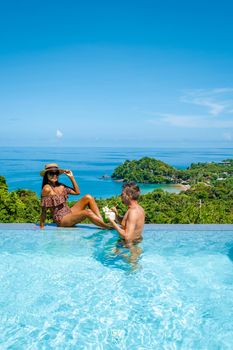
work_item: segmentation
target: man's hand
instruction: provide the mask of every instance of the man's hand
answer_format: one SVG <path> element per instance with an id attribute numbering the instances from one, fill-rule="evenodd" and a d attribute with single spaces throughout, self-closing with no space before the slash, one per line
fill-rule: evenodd
<path id="1" fill-rule="evenodd" d="M 116 220 L 115 218 L 116 223 L 120 224 L 121 226 L 122 224 L 123 216 L 120 216 L 118 213 L 118 211 L 116 207 L 112 207 L 110 210 L 114 212 L 116 215 Z"/>
<path id="2" fill-rule="evenodd" d="M 108 221 L 113 225 L 116 224 L 115 220 L 114 220 L 109 217 L 107 217 Z"/>
<path id="3" fill-rule="evenodd" d="M 114 228 L 117 230 L 120 235 L 124 237 L 124 230 L 122 230 L 115 220 L 114 220 L 110 218 L 108 218 L 108 220 L 113 227 Z"/>
<path id="4" fill-rule="evenodd" d="M 112 211 L 117 215 L 118 215 L 118 211 L 116 207 L 111 207 L 110 210 Z"/>

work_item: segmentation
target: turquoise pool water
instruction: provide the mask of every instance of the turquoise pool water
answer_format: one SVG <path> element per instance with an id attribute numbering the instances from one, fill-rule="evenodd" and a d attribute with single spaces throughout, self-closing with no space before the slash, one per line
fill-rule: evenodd
<path id="1" fill-rule="evenodd" d="M 117 234 L 113 232 L 81 227 L 74 230 L 39 231 L 25 230 L 26 231 L 10 230 L 0 231 L 0 349 L 82 349 L 105 350 L 119 349 L 123 350 L 200 349 L 212 350 L 221 349 L 233 350 L 233 232 L 229 231 L 183 232 L 146 230 L 137 261 L 129 262 L 126 250 L 114 251 L 117 240 Z"/>

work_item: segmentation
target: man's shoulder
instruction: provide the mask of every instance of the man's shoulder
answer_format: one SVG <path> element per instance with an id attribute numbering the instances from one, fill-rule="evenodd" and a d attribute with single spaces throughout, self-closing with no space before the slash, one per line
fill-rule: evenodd
<path id="1" fill-rule="evenodd" d="M 135 216 L 135 217 L 142 213 L 144 213 L 144 209 L 139 205 L 136 206 L 132 208 L 129 208 L 126 214 L 128 215 L 126 216 Z"/>
<path id="2" fill-rule="evenodd" d="M 144 210 L 144 208 L 140 205 L 138 203 L 138 208 L 140 208 L 143 212 Z"/>
<path id="3" fill-rule="evenodd" d="M 144 212 L 144 210 L 142 206 L 138 204 L 135 208 L 135 211 Z"/>

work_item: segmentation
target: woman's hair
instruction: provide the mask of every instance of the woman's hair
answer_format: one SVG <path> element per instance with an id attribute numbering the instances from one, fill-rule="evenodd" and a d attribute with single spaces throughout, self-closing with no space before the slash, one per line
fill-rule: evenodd
<path id="1" fill-rule="evenodd" d="M 43 175 L 42 189 L 43 191 L 43 187 L 47 184 L 49 183 L 48 176 L 48 172 L 45 172 L 44 177 Z M 58 181 L 57 182 L 58 184 Z"/>
<path id="2" fill-rule="evenodd" d="M 132 199 L 133 200 L 137 200 L 139 198 L 140 194 L 140 189 L 138 185 L 134 182 L 131 182 L 124 184 L 122 188 L 122 191 L 124 191 L 128 197 Z"/>
<path id="3" fill-rule="evenodd" d="M 43 187 L 47 184 L 48 184 L 48 175 L 46 171 L 43 177 L 42 188 L 43 191 Z"/>

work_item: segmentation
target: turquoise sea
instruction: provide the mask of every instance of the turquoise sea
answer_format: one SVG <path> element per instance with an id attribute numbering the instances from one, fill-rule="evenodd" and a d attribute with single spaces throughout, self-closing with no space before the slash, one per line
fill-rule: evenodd
<path id="1" fill-rule="evenodd" d="M 187 168 L 191 163 L 198 162 L 203 162 L 220 161 L 227 158 L 232 158 L 233 154 L 233 148 L 194 148 L 188 148 L 184 149 L 180 148 L 98 148 L 79 147 L 69 148 L 48 147 L 46 148 L 40 147 L 34 148 L 26 147 L 0 147 L 0 174 L 6 178 L 10 191 L 21 188 L 35 191 L 39 196 L 41 189 L 41 178 L 39 173 L 44 167 L 46 163 L 56 162 L 61 168 L 70 169 L 73 171 L 81 190 L 81 195 L 89 193 L 98 198 L 104 198 L 120 194 L 122 184 L 115 182 L 110 179 L 102 181 L 101 176 L 106 175 L 111 175 L 115 167 L 116 167 L 126 160 L 140 159 L 145 156 L 157 158 L 169 164 L 178 168 Z M 164 188 L 169 191 L 178 191 L 174 187 L 161 185 L 142 185 L 141 189 L 143 193 L 150 191 L 155 188 Z M 69 184 L 69 180 L 66 176 L 62 175 L 59 181 Z"/>

